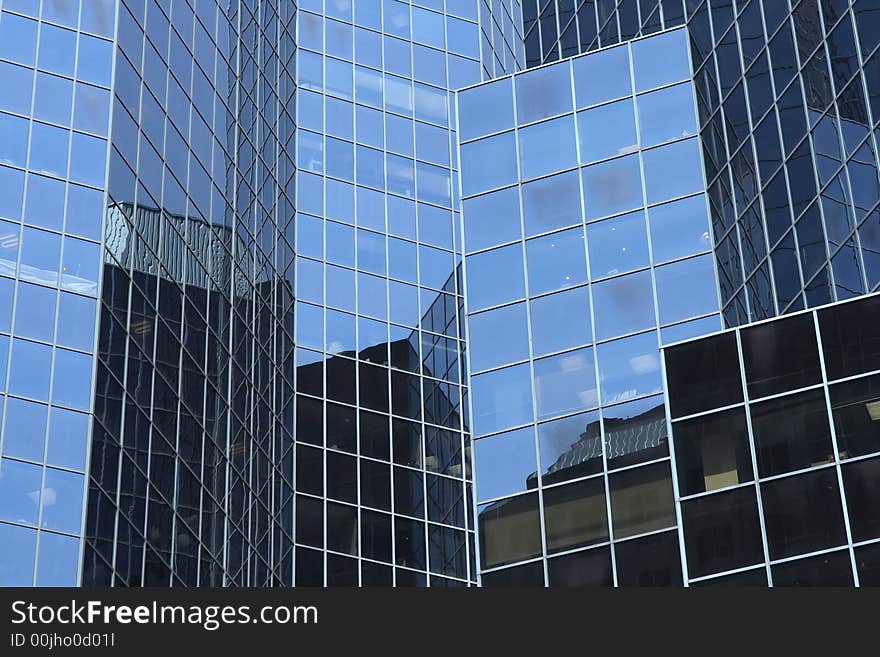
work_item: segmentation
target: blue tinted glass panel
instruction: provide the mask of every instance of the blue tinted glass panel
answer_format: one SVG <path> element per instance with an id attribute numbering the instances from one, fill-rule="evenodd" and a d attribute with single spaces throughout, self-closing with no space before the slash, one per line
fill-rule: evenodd
<path id="1" fill-rule="evenodd" d="M 521 164 L 521 174 L 524 179 L 533 178 L 572 167 L 577 164 L 576 143 L 574 133 L 574 117 L 570 115 L 519 129 L 519 140 Z"/>
<path id="2" fill-rule="evenodd" d="M 640 211 L 589 224 L 587 228 L 591 278 L 597 278 L 617 274 L 647 266 L 650 262 L 644 211 Z"/>
<path id="3" fill-rule="evenodd" d="M 54 334 L 55 310 L 57 292 L 53 289 L 21 282 L 18 287 L 18 294 L 14 330 L 17 336 L 31 338 L 51 342 Z"/>
<path id="4" fill-rule="evenodd" d="M 649 203 L 655 203 L 702 190 L 704 189 L 703 172 L 699 150 L 699 140 L 689 139 L 643 152 L 645 175 L 646 194 Z"/>
<path id="5" fill-rule="evenodd" d="M 42 498 L 42 514 L 41 521 L 42 527 L 72 533 L 80 533 L 82 525 L 82 510 L 84 475 L 50 468 L 46 468 L 46 472 Z"/>
<path id="6" fill-rule="evenodd" d="M 476 467 L 477 494 L 479 502 L 521 492 L 528 489 L 529 481 L 535 474 L 537 469 L 534 428 L 528 427 L 477 440 L 474 444 Z"/>
<path id="7" fill-rule="evenodd" d="M 14 339 L 12 346 L 9 391 L 15 394 L 40 400 L 47 401 L 49 396 L 49 377 L 51 369 L 52 348 L 48 346 L 19 339 Z"/>
<path id="8" fill-rule="evenodd" d="M 39 67 L 52 72 L 69 76 L 73 76 L 76 59 L 76 32 L 51 25 L 43 24 L 41 31 L 39 59 Z"/>
<path id="9" fill-rule="evenodd" d="M 36 585 L 42 587 L 71 587 L 77 584 L 80 539 L 49 532 L 41 532 L 39 550 Z"/>
<path id="10" fill-rule="evenodd" d="M 64 182 L 47 177 L 30 174 L 27 179 L 27 196 L 25 212 L 25 222 L 37 226 L 61 231 L 64 218 L 65 186 Z"/>
<path id="11" fill-rule="evenodd" d="M 469 316 L 469 340 L 471 347 L 471 367 L 474 372 L 527 359 L 529 355 L 528 330 L 525 302 Z"/>
<path id="12" fill-rule="evenodd" d="M 635 332 L 655 325 L 654 304 L 650 271 L 643 271 L 595 283 L 592 288 L 597 339 L 604 339 Z"/>
<path id="13" fill-rule="evenodd" d="M 53 403 L 71 407 L 82 410 L 90 409 L 91 395 L 92 356 L 62 349 L 57 349 L 55 354 L 54 375 L 52 398 Z"/>
<path id="14" fill-rule="evenodd" d="M 652 146 L 666 141 L 695 135 L 697 131 L 693 90 L 693 86 L 689 83 L 674 86 L 639 96 L 637 100 L 639 113 L 640 138 L 643 147 Z"/>
<path id="15" fill-rule="evenodd" d="M 599 345 L 598 350 L 598 358 L 600 385 L 602 393 L 602 403 L 606 405 L 621 402 L 637 397 L 662 391 L 660 363 L 656 332 L 652 331 L 647 333 Z"/>
<path id="16" fill-rule="evenodd" d="M 26 164 L 29 122 L 25 119 L 0 112 L 0 162 L 24 167 Z"/>
<path id="17" fill-rule="evenodd" d="M 558 64 L 542 68 L 515 76 L 517 116 L 517 120 L 521 125 L 559 114 L 570 112 L 573 108 L 571 93 L 570 70 L 568 61 Z"/>
<path id="18" fill-rule="evenodd" d="M 103 196 L 102 192 L 77 185 L 69 184 L 68 189 L 66 231 L 71 234 L 77 235 L 97 240 L 100 236 L 101 223 L 103 214 Z"/>
<path id="19" fill-rule="evenodd" d="M 0 196 L 0 216 L 12 219 L 20 219 L 21 211 L 24 188 L 24 173 L 8 167 L 0 166 L 0 187 L 5 191 Z M 6 258 L 4 252 L 12 248 L 0 241 L 0 262 Z M 6 222 L 0 222 L 0 229 L 4 235 L 8 235 L 12 231 L 6 230 Z"/>
<path id="20" fill-rule="evenodd" d="M 534 363 L 537 412 L 538 420 L 596 407 L 598 403 L 593 348 L 585 348 L 537 360 Z"/>
<path id="21" fill-rule="evenodd" d="M 533 421 L 532 398 L 531 387 L 532 383 L 529 365 L 523 364 L 474 376 L 471 380 L 472 386 L 471 393 L 474 421 L 473 431 L 476 436 L 491 433 Z"/>
<path id="22" fill-rule="evenodd" d="M 0 57 L 8 59 L 23 64 L 33 66 L 35 57 L 37 22 L 14 14 L 3 12 L 0 16 Z"/>
<path id="23" fill-rule="evenodd" d="M 525 296 L 524 275 L 521 244 L 515 244 L 510 246 L 471 256 L 467 260 L 467 297 L 470 311 L 515 300 Z"/>
<path id="24" fill-rule="evenodd" d="M 514 126 L 513 101 L 511 78 L 506 78 L 469 89 L 458 94 L 458 102 L 460 139 L 465 140 L 509 129 Z"/>
<path id="25" fill-rule="evenodd" d="M 576 285 L 587 281 L 587 272 L 582 228 L 576 228 L 527 241 L 526 246 L 529 274 L 529 292 L 531 296 Z"/>
<path id="26" fill-rule="evenodd" d="M 581 195 L 577 170 L 569 172 L 530 182 L 522 187 L 523 207 L 525 218 L 526 235 L 529 236 L 581 223 Z"/>
<path id="27" fill-rule="evenodd" d="M 7 587 L 28 587 L 33 585 L 33 574 L 35 559 L 37 534 L 36 530 L 0 522 L 0 542 L 4 547 L 4 558 L 0 560 L 0 586 Z"/>
<path id="28" fill-rule="evenodd" d="M 32 126 L 30 150 L 30 168 L 36 171 L 62 177 L 67 175 L 69 132 L 64 129 L 35 122 Z"/>
<path id="29" fill-rule="evenodd" d="M 621 46 L 573 59 L 574 75 L 577 106 L 582 107 L 596 104 L 630 95 L 632 91 L 628 48 Z"/>
<path id="30" fill-rule="evenodd" d="M 45 447 L 46 423 L 48 408 L 43 404 L 16 399 L 9 397 L 6 402 L 4 431 L 3 436 L 3 455 L 38 461 L 42 461 Z"/>
<path id="31" fill-rule="evenodd" d="M 632 42 L 632 52 L 636 91 L 639 91 L 690 78 L 690 64 L 685 29 L 671 32 Z"/>
<path id="32" fill-rule="evenodd" d="M 41 486 L 42 470 L 41 466 L 5 459 L 0 459 L 0 519 L 36 525 L 38 516 Z"/>
<path id="33" fill-rule="evenodd" d="M 655 270 L 660 320 L 663 324 L 670 323 L 716 311 L 718 307 L 718 301 L 713 256 L 708 254 L 696 258 L 692 258 L 659 267 Z"/>
<path id="34" fill-rule="evenodd" d="M 71 291 L 86 294 L 97 295 L 100 260 L 100 246 L 94 243 L 67 237 L 64 241 L 64 249 L 62 265 L 61 286 Z"/>
<path id="35" fill-rule="evenodd" d="M 588 162 L 628 154 L 637 150 L 638 145 L 632 99 L 627 99 L 580 112 L 577 116 L 581 162 Z"/>
<path id="36" fill-rule="evenodd" d="M 716 315 L 711 316 L 690 321 L 661 329 L 661 341 L 664 345 L 707 335 L 718 331 L 722 329 L 720 315 Z"/>
<path id="37" fill-rule="evenodd" d="M 13 297 L 15 285 L 14 281 L 10 278 L 0 277 L 0 332 L 8 332 L 11 330 L 12 322 Z M 2 233 L 0 233 L 0 240 L 3 239 Z"/>
<path id="38" fill-rule="evenodd" d="M 530 301 L 531 311 L 532 341 L 535 355 L 538 356 L 586 344 L 590 342 L 592 336 L 590 314 L 589 288 L 584 287 L 544 296 Z"/>
<path id="39" fill-rule="evenodd" d="M 85 469 L 89 415 L 58 408 L 53 408 L 50 413 L 47 452 L 46 460 L 49 464 L 81 471 Z"/>
<path id="40" fill-rule="evenodd" d="M 461 145 L 462 169 L 462 191 L 464 195 L 470 195 L 512 183 L 517 180 L 516 149 L 514 133 L 510 132 Z"/>
<path id="41" fill-rule="evenodd" d="M 706 251 L 711 248 L 708 217 L 705 196 L 697 196 L 650 208 L 648 212 L 654 261 L 661 262 Z"/>
<path id="42" fill-rule="evenodd" d="M 0 87 L 5 91 L 0 97 L 0 109 L 8 110 L 17 113 L 30 114 L 33 79 L 34 72 L 30 69 L 5 62 L 0 62 Z"/>
<path id="43" fill-rule="evenodd" d="M 70 80 L 53 75 L 38 72 L 34 100 L 34 118 L 64 125 L 70 125 L 71 119 L 73 84 Z"/>
<path id="44" fill-rule="evenodd" d="M 640 207 L 643 203 L 641 176 L 638 155 L 631 155 L 587 167 L 582 172 L 583 178 L 585 209 L 588 220 Z"/>

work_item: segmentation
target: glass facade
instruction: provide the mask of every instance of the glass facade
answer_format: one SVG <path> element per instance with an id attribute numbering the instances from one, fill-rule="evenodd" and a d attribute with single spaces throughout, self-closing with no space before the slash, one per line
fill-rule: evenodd
<path id="1" fill-rule="evenodd" d="M 876 430 L 880 357 L 875 327 L 880 315 L 880 298 L 874 295 L 673 345 L 664 349 L 678 505 L 687 577 L 691 585 L 725 585 L 730 583 L 781 586 L 876 585 L 876 547 L 880 538 L 876 494 L 880 481 L 880 448 Z"/>
<path id="2" fill-rule="evenodd" d="M 880 191 L 875 127 L 878 120 L 878 9 L 872 0 L 677 0 L 619 1 L 530 0 L 523 3 L 527 66 L 531 66 L 685 23 L 690 37 L 705 162 L 725 324 L 734 326 L 875 291 L 880 283 L 877 254 Z"/>
<path id="3" fill-rule="evenodd" d="M 477 508 L 482 582 L 487 585 L 520 584 L 558 585 L 655 583 L 673 584 L 682 582 L 658 345 L 722 328 L 686 34 L 678 30 L 465 89 L 458 93 L 467 319 Z M 667 67 L 656 68 L 656 41 L 666 49 Z M 493 112 L 464 111 L 481 104 Z"/>
<path id="4" fill-rule="evenodd" d="M 100 281 L 103 195 L 110 123 L 115 2 L 27 2 L 6 0 L 0 4 L 0 185 L 0 477 L 0 544 L 4 545 L 0 568 L 0 585 L 70 586 L 78 583 L 88 465 L 92 377 L 94 367 Z"/>

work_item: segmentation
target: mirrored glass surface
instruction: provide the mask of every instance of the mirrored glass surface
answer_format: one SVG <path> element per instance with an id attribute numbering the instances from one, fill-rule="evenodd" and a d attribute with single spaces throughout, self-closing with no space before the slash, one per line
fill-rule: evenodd
<path id="1" fill-rule="evenodd" d="M 596 338 L 604 339 L 635 332 L 655 326 L 654 298 L 650 271 L 643 271 L 595 283 L 592 287 Z"/>
<path id="2" fill-rule="evenodd" d="M 534 430 L 530 427 L 520 429 L 479 439 L 474 443 L 477 481 L 477 496 L 479 501 L 489 500 L 525 491 L 537 487 L 537 468 Z M 498 467 L 503 463 L 504 467 Z"/>
<path id="3" fill-rule="evenodd" d="M 536 402 L 538 419 L 544 419 L 594 407 L 599 403 L 595 378 L 595 369 L 593 348 L 585 348 L 537 360 L 534 363 Z"/>

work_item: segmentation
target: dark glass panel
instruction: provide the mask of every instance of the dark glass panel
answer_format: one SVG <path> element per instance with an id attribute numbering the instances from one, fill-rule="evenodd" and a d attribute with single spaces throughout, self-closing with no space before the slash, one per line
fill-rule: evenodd
<path id="1" fill-rule="evenodd" d="M 880 297 L 871 297 L 853 302 L 837 305 L 818 312 L 827 376 L 831 380 L 880 369 L 880 333 L 875 329 L 880 323 Z"/>
<path id="2" fill-rule="evenodd" d="M 682 516 L 689 577 L 698 577 L 763 562 L 764 558 L 755 489 L 751 486 L 705 496 L 682 502 Z"/>
<path id="3" fill-rule="evenodd" d="M 672 424 L 680 495 L 688 495 L 730 486 L 752 480 L 753 474 L 744 409 L 740 408 Z"/>
<path id="4" fill-rule="evenodd" d="M 547 550 L 551 553 L 589 545 L 608 540 L 608 530 L 604 480 L 600 477 L 562 486 L 545 489 L 543 494 L 544 516 L 546 527 Z"/>
<path id="5" fill-rule="evenodd" d="M 771 558 L 776 559 L 820 550 L 844 543 L 846 539 L 836 472 L 834 468 L 825 468 L 821 470 L 776 480 L 762 484 L 762 498 L 768 544 Z"/>
<path id="6" fill-rule="evenodd" d="M 481 556 L 481 563 L 483 567 L 489 568 L 531 558 L 541 553 L 541 537 L 537 493 L 530 493 L 484 505 L 478 508 Z"/>
<path id="7" fill-rule="evenodd" d="M 666 371 L 670 406 L 672 417 L 679 417 L 743 401 L 742 388 L 735 333 L 730 332 L 689 343 L 682 344 L 665 350 Z"/>
<path id="8" fill-rule="evenodd" d="M 848 509 L 852 539 L 856 542 L 874 538 L 880 536 L 880 506 L 877 502 L 880 498 L 880 459 L 876 458 L 847 464 L 842 467 L 846 504 Z"/>
<path id="9" fill-rule="evenodd" d="M 806 586 L 853 586 L 852 567 L 848 549 L 833 553 L 815 556 L 805 559 L 786 562 L 772 566 L 773 587 Z"/>
<path id="10" fill-rule="evenodd" d="M 676 524 L 670 468 L 668 461 L 613 473 L 609 477 L 612 517 L 615 538 L 619 539 L 672 526 Z"/>
<path id="11" fill-rule="evenodd" d="M 615 555 L 618 587 L 681 587 L 682 577 L 678 533 L 673 531 L 621 542 L 615 545 Z"/>
<path id="12" fill-rule="evenodd" d="M 811 385 L 822 380 L 812 315 L 808 313 L 778 321 L 770 322 L 746 329 L 741 332 L 744 363 L 749 396 L 753 399 Z"/>
<path id="13" fill-rule="evenodd" d="M 566 555 L 548 560 L 548 566 L 549 586 L 554 587 L 609 587 L 613 585 L 613 579 L 611 567 L 610 551 L 607 547 L 603 547 Z"/>
<path id="14" fill-rule="evenodd" d="M 481 576 L 481 582 L 483 587 L 491 588 L 512 587 L 544 587 L 544 573 L 542 561 L 524 565 L 483 574 Z"/>

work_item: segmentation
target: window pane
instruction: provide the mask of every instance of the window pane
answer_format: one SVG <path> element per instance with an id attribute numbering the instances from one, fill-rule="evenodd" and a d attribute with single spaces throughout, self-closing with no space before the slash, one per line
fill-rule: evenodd
<path id="1" fill-rule="evenodd" d="M 860 541 L 880 537 L 880 509 L 876 503 L 880 490 L 880 459 L 874 458 L 844 465 L 842 468 L 846 498 L 853 541 Z"/>
<path id="2" fill-rule="evenodd" d="M 499 191 L 469 199 L 463 202 L 464 210 L 463 221 L 465 233 L 466 252 L 471 252 L 518 239 L 522 236 L 518 187 L 513 187 Z"/>
<path id="3" fill-rule="evenodd" d="M 571 96 L 570 67 L 568 61 L 548 67 L 545 67 L 515 76 L 517 116 L 518 121 L 521 125 L 559 114 L 571 111 L 573 107 Z"/>
<path id="4" fill-rule="evenodd" d="M 603 405 L 613 404 L 649 394 L 660 392 L 662 388 L 660 364 L 656 333 L 654 331 L 599 345 L 598 349 L 599 369 Z"/>
<path id="5" fill-rule="evenodd" d="M 0 99 L 0 109 L 8 110 L 22 114 L 30 114 L 32 88 L 33 84 L 33 70 L 5 62 L 0 62 L 0 87 L 6 91 Z"/>
<path id="6" fill-rule="evenodd" d="M 656 148 L 643 152 L 647 202 L 651 204 L 702 190 L 704 189 L 703 174 L 699 149 L 699 139 L 689 139 L 684 141 Z"/>
<path id="7" fill-rule="evenodd" d="M 48 401 L 49 393 L 49 380 L 52 351 L 51 347 L 14 338 L 12 342 L 12 351 L 9 387 L 11 393 L 44 401 Z"/>
<path id="8" fill-rule="evenodd" d="M 581 195 L 577 171 L 572 171 L 524 184 L 522 190 L 526 237 L 560 228 L 581 223 Z"/>
<path id="9" fill-rule="evenodd" d="M 634 41 L 632 45 L 633 68 L 635 73 L 636 90 L 640 91 L 650 88 L 689 78 L 690 74 L 690 65 L 686 34 L 686 30 L 677 30 L 671 32 Z"/>
<path id="10" fill-rule="evenodd" d="M 582 228 L 576 228 L 529 240 L 526 243 L 528 267 L 529 292 L 531 296 L 583 283 L 587 281 L 586 258 Z"/>
<path id="11" fill-rule="evenodd" d="M 590 311 L 589 290 L 587 286 L 549 295 L 534 299 L 530 302 L 531 318 L 531 335 L 534 354 L 538 356 L 586 344 L 591 341 Z"/>
<path id="12" fill-rule="evenodd" d="M 597 339 L 604 339 L 635 332 L 655 326 L 653 291 L 650 270 L 598 282 L 592 286 Z"/>
<path id="13" fill-rule="evenodd" d="M 535 382 L 538 419 L 544 419 L 594 407 L 598 404 L 595 377 L 595 368 L 592 348 L 586 348 L 534 361 Z"/>
<path id="14" fill-rule="evenodd" d="M 517 244 L 467 257 L 467 277 L 466 281 L 469 309 L 474 310 L 515 300 L 525 296 L 524 276 L 521 244 Z"/>
<path id="15" fill-rule="evenodd" d="M 751 406 L 752 426 L 760 476 L 767 476 L 800 469 L 832 461 L 833 454 L 823 392 L 818 390 L 772 400 Z"/>
<path id="16" fill-rule="evenodd" d="M 527 359 L 529 355 L 528 328 L 525 303 L 521 303 L 469 316 L 469 334 L 471 367 L 474 372 Z"/>
<path id="17" fill-rule="evenodd" d="M 767 581 L 766 569 L 762 567 L 757 568 L 728 575 L 690 583 L 689 587 L 767 587 Z"/>
<path id="18" fill-rule="evenodd" d="M 527 423 L 533 421 L 531 385 L 531 377 L 528 364 L 524 364 L 472 377 L 471 402 L 473 407 L 474 423 L 473 430 L 475 435 L 491 433 L 505 428 Z"/>
<path id="19" fill-rule="evenodd" d="M 93 356 L 63 349 L 55 349 L 55 358 L 52 397 L 52 403 L 59 404 L 81 410 L 89 410 L 91 403 L 91 383 Z"/>
<path id="20" fill-rule="evenodd" d="M 0 542 L 4 547 L 4 557 L 0 562 L 0 586 L 7 587 L 29 587 L 33 585 L 33 574 L 35 559 L 37 534 L 36 530 L 0 522 Z"/>
<path id="21" fill-rule="evenodd" d="M 669 400 L 672 417 L 679 417 L 740 402 L 743 398 L 735 333 L 729 332 L 690 343 L 679 345 L 665 350 L 665 357 Z"/>
<path id="22" fill-rule="evenodd" d="M 570 115 L 519 129 L 519 141 L 521 168 L 521 175 L 523 179 L 533 178 L 572 167 L 577 164 L 577 158 L 573 116 Z"/>
<path id="23" fill-rule="evenodd" d="M 675 514 L 669 463 L 665 462 L 622 471 L 608 475 L 611 494 L 611 507 L 615 540 L 676 525 Z"/>
<path id="24" fill-rule="evenodd" d="M 678 536 L 677 532 L 668 532 L 633 540 L 625 541 L 615 545 L 616 567 L 619 587 L 680 587 L 682 583 L 682 575 Z"/>
<path id="25" fill-rule="evenodd" d="M 668 456 L 666 421 L 664 401 L 660 395 L 603 409 L 606 450 L 606 457 L 609 468 L 623 467 Z"/>
<path id="26" fill-rule="evenodd" d="M 639 207 L 643 205 L 641 177 L 638 155 L 631 155 L 587 167 L 582 171 L 586 215 L 588 219 L 594 219 Z"/>
<path id="27" fill-rule="evenodd" d="M 821 376 L 812 314 L 805 314 L 744 329 L 741 334 L 742 345 L 749 396 L 753 399 L 818 383 Z"/>
<path id="28" fill-rule="evenodd" d="M 489 588 L 518 587 L 544 587 L 544 570 L 542 562 L 538 562 L 481 574 L 481 586 Z"/>
<path id="29" fill-rule="evenodd" d="M 37 226 L 61 231 L 64 220 L 65 194 L 65 184 L 61 181 L 42 176 L 30 175 L 27 182 L 27 200 L 25 212 L 25 222 Z"/>
<path id="30" fill-rule="evenodd" d="M 852 569 L 849 551 L 844 550 L 834 553 L 821 555 L 801 560 L 787 562 L 773 566 L 772 571 L 774 587 L 797 586 L 829 586 L 840 587 L 853 585 Z"/>
<path id="31" fill-rule="evenodd" d="M 53 289 L 21 282 L 18 289 L 14 328 L 16 335 L 51 342 L 54 334 L 55 310 L 57 292 Z"/>
<path id="32" fill-rule="evenodd" d="M 593 278 L 613 275 L 647 266 L 650 262 L 648 248 L 644 211 L 640 211 L 590 224 L 586 227 L 590 258 L 590 271 Z"/>
<path id="33" fill-rule="evenodd" d="M 477 492 L 479 502 L 525 491 L 537 487 L 537 469 L 534 430 L 530 427 L 479 439 L 474 444 L 477 473 Z"/>
<path id="34" fill-rule="evenodd" d="M 3 450 L 4 455 L 38 461 L 43 461 L 45 443 L 47 414 L 48 408 L 44 404 L 26 401 L 10 397 L 6 399 Z"/>
<path id="35" fill-rule="evenodd" d="M 506 78 L 475 87 L 462 92 L 458 96 L 458 103 L 460 138 L 464 140 L 511 128 L 514 124 L 511 78 Z"/>
<path id="36" fill-rule="evenodd" d="M 480 536 L 481 565 L 484 569 L 531 558 L 541 553 L 541 532 L 538 506 L 538 497 L 536 493 L 530 493 L 484 505 L 478 508 L 478 520 Z"/>
<path id="37" fill-rule="evenodd" d="M 855 302 L 838 305 L 819 311 L 819 320 L 824 352 L 825 363 L 829 380 L 880 369 L 880 336 L 874 328 L 880 324 L 880 297 L 869 297 Z"/>
<path id="38" fill-rule="evenodd" d="M 602 458 L 601 431 L 598 411 L 594 411 L 574 416 L 563 418 L 538 425 L 539 450 L 542 469 L 542 480 L 545 485 L 594 474 L 603 470 Z"/>
<path id="39" fill-rule="evenodd" d="M 59 235 L 26 227 L 24 227 L 21 243 L 21 260 L 19 274 L 22 279 L 53 286 L 57 284 L 61 244 Z M 96 253 L 95 266 L 99 265 Z"/>
<path id="40" fill-rule="evenodd" d="M 613 583 L 610 550 L 606 547 L 583 551 L 558 557 L 548 560 L 547 564 L 550 587 L 611 587 Z"/>
<path id="41" fill-rule="evenodd" d="M 598 477 L 569 485 L 545 489 L 543 498 L 546 529 L 547 548 L 550 553 L 586 546 L 608 540 L 608 531 L 604 483 L 603 478 Z"/>
<path id="42" fill-rule="evenodd" d="M 846 540 L 836 473 L 835 468 L 827 468 L 817 471 L 772 481 L 762 484 L 762 497 L 766 530 L 771 560 L 819 550 L 843 544 Z"/>
<path id="43" fill-rule="evenodd" d="M 648 212 L 651 231 L 652 250 L 654 261 L 658 263 L 705 251 L 711 248 L 708 219 L 705 196 L 697 196 L 650 208 Z"/>
<path id="44" fill-rule="evenodd" d="M 752 467 L 744 409 L 734 409 L 673 424 L 673 429 L 680 495 L 690 495 L 734 485 L 753 480 Z"/>
<path id="45" fill-rule="evenodd" d="M 50 416 L 46 462 L 50 464 L 82 471 L 85 467 L 89 421 L 89 415 L 59 408 L 52 408 Z"/>
<path id="46" fill-rule="evenodd" d="M 667 141 L 697 134 L 693 86 L 689 83 L 667 88 L 638 97 L 640 135 L 642 146 L 647 147 Z"/>
<path id="47" fill-rule="evenodd" d="M 516 182 L 518 176 L 517 169 L 516 145 L 513 131 L 461 145 L 462 195 L 470 195 Z"/>
<path id="48" fill-rule="evenodd" d="M 830 387 L 831 404 L 837 442 L 841 458 L 864 455 L 880 450 L 880 385 L 880 375 L 837 384 Z"/>
<path id="49" fill-rule="evenodd" d="M 42 467 L 5 458 L 0 460 L 0 519 L 35 525 L 37 523 L 41 489 Z"/>
<path id="50" fill-rule="evenodd" d="M 579 136 L 581 162 L 588 162 L 632 153 L 638 149 L 638 145 L 632 99 L 628 99 L 580 112 L 577 116 L 577 125 Z"/>
<path id="51" fill-rule="evenodd" d="M 662 266 L 655 269 L 655 277 L 657 290 L 659 315 L 661 324 L 672 323 L 718 310 L 718 297 L 713 255 L 707 255 L 689 259 Z"/>
<path id="52" fill-rule="evenodd" d="M 880 585 L 880 543 L 874 543 L 855 550 L 855 555 L 859 576 L 860 586 L 864 587 L 869 586 L 876 586 Z"/>
<path id="53" fill-rule="evenodd" d="M 72 587 L 77 585 L 80 539 L 47 532 L 42 532 L 40 537 L 39 556 L 36 585 L 42 587 L 46 586 L 57 587 Z"/>
<path id="54" fill-rule="evenodd" d="M 22 64 L 33 66 L 35 53 L 37 22 L 4 11 L 0 17 L 0 56 Z"/>
<path id="55" fill-rule="evenodd" d="M 628 49 L 625 45 L 605 50 L 587 56 L 573 59 L 574 75 L 577 106 L 582 107 L 630 95 L 632 91 Z"/>
<path id="56" fill-rule="evenodd" d="M 755 490 L 750 486 L 688 500 L 682 502 L 682 515 L 689 576 L 693 578 L 763 562 L 764 558 Z"/>

